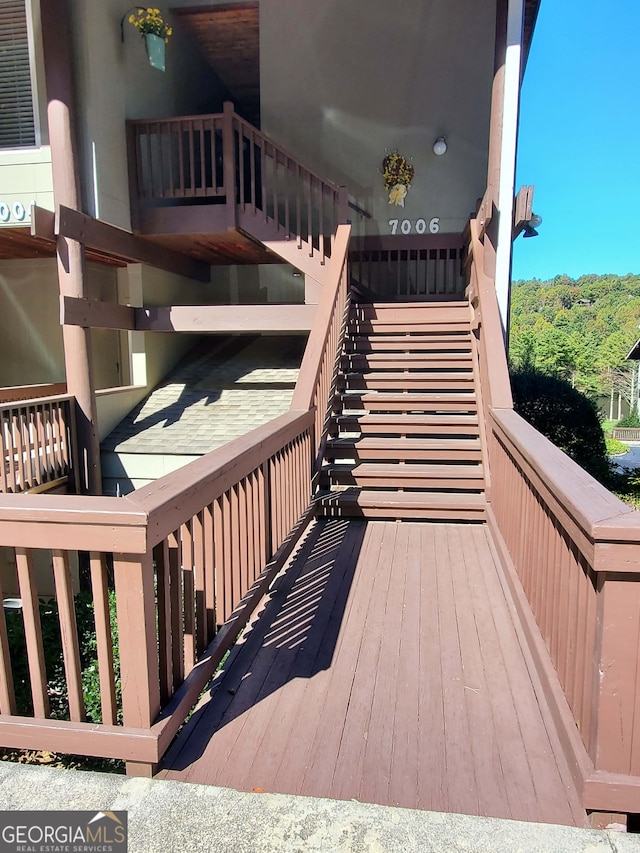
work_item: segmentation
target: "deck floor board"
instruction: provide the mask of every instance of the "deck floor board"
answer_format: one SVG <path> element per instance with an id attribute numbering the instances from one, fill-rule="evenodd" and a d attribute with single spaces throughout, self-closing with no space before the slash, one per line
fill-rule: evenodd
<path id="1" fill-rule="evenodd" d="M 558 752 L 555 732 L 548 730 L 550 716 L 534 678 L 490 542 L 490 535 L 485 525 L 400 523 L 322 518 L 316 522 L 286 573 L 279 579 L 260 613 L 252 622 L 225 671 L 219 675 L 165 758 L 160 777 L 236 788 L 356 800 L 392 805 L 534 821 L 584 825 L 585 817 Z"/>

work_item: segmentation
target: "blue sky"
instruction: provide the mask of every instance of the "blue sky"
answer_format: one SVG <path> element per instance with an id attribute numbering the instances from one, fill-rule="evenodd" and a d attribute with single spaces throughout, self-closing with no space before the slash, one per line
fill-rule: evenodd
<path id="1" fill-rule="evenodd" d="M 544 218 L 537 239 L 518 238 L 514 245 L 513 279 L 537 278 L 545 280 L 564 273 L 574 278 L 587 273 L 640 273 L 640 86 L 638 80 L 640 65 L 640 0 L 618 0 L 614 3 L 591 0 L 542 0 L 522 91 L 516 189 L 525 184 L 534 184 L 534 211 Z"/>

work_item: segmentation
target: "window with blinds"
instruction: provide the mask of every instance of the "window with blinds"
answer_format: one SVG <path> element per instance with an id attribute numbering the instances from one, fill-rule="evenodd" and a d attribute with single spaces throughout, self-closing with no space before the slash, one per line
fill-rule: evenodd
<path id="1" fill-rule="evenodd" d="M 36 145 L 33 96 L 32 90 L 27 21 L 25 0 L 0 0 L 0 148 L 10 148 Z"/>

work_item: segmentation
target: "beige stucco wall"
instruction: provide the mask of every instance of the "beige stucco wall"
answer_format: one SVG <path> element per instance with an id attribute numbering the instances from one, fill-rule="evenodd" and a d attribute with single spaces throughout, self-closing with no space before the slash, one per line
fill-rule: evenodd
<path id="1" fill-rule="evenodd" d="M 38 148 L 33 148 L 0 150 L 0 227 L 15 227 L 28 225 L 31 221 L 31 204 L 50 210 L 54 210 L 51 159 L 51 154 L 48 145 Z"/>
<path id="2" fill-rule="evenodd" d="M 0 386 L 36 384 L 65 381 L 65 376 L 61 328 L 59 324 L 59 306 L 57 273 L 54 259 L 35 259 L 31 260 L 0 260 L 0 315 L 2 319 L 0 339 Z"/>
<path id="3" fill-rule="evenodd" d="M 130 226 L 125 120 L 131 118 L 163 117 L 215 111 L 221 108 L 222 98 L 219 83 L 202 58 L 197 48 L 177 26 L 166 48 L 167 69 L 163 74 L 149 65 L 142 39 L 135 29 L 124 20 L 124 43 L 121 39 L 120 20 L 129 7 L 117 0 L 105 0 L 99 3 L 73 0 L 78 126 L 85 211 L 108 222 L 126 228 Z M 166 7 L 162 11 L 168 22 L 174 23 Z"/>
<path id="4" fill-rule="evenodd" d="M 370 0 L 365 4 L 335 0 L 262 0 L 260 7 L 261 109 L 263 130 L 318 171 L 340 184 L 346 184 L 363 207 L 373 214 L 370 230 L 389 234 L 391 218 L 423 219 L 440 218 L 440 231 L 460 231 L 485 188 L 495 20 L 495 0 L 401 0 Z M 380 169 L 385 151 L 396 149 L 414 162 L 415 177 L 404 208 L 389 206 Z M 433 142 L 441 135 L 447 136 L 448 153 L 440 158 L 433 155 Z"/>

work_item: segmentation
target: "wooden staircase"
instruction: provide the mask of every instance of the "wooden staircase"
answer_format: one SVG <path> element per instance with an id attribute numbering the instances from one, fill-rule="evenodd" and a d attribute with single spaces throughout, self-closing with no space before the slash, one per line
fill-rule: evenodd
<path id="1" fill-rule="evenodd" d="M 323 515 L 355 515 L 375 518 L 480 521 L 485 519 L 484 477 L 472 355 L 469 306 L 467 302 L 415 303 L 360 304 L 352 307 L 339 373 L 337 407 L 331 422 L 320 480 L 319 508 Z"/>

